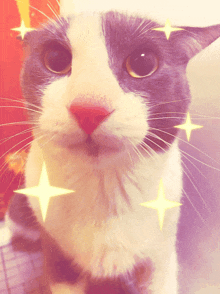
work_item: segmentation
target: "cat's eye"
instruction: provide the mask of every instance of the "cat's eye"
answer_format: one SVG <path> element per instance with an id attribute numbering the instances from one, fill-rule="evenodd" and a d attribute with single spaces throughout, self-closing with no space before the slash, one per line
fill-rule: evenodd
<path id="1" fill-rule="evenodd" d="M 158 59 L 156 55 L 153 52 L 146 49 L 140 49 L 135 51 L 129 56 L 128 56 L 125 62 L 126 69 L 130 76 L 134 77 L 135 78 L 143 78 L 149 76 L 155 72 L 157 70 L 158 66 Z"/>
<path id="2" fill-rule="evenodd" d="M 49 48 L 45 51 L 44 58 L 44 63 L 47 69 L 51 71 L 52 72 L 59 74 L 67 74 L 70 70 L 71 68 L 72 56 L 69 50 L 62 46 L 62 45 L 56 43 L 54 44 L 49 46 Z"/>

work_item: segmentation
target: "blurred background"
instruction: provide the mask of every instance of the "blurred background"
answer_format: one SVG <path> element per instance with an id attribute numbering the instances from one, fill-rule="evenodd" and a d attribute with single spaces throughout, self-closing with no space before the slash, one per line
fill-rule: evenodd
<path id="1" fill-rule="evenodd" d="M 191 138 L 188 145 L 185 130 L 180 132 L 180 146 L 183 151 L 184 179 L 184 196 L 178 236 L 178 246 L 179 258 L 181 266 L 179 278 L 181 287 L 180 294 L 220 294 L 220 144 L 220 40 L 218 40 L 193 58 L 188 65 L 187 71 L 192 97 L 190 112 L 192 123 L 202 125 L 202 129 L 192 131 Z M 19 82 L 19 74 L 23 58 L 22 43 L 16 37 L 20 34 L 10 29 L 20 27 L 21 21 L 21 5 L 28 7 L 28 16 L 25 20 L 27 27 L 37 27 L 49 17 L 54 17 L 54 11 L 59 12 L 59 6 L 56 0 L 46 0 L 42 1 L 34 0 L 22 0 L 17 3 L 13 0 L 7 0 L 0 3 L 0 95 L 0 219 L 4 220 L 5 212 L 14 190 L 23 183 L 23 171 L 29 145 L 31 141 L 30 124 L 24 124 L 27 120 L 25 111 L 21 102 L 22 98 Z M 157 20 L 164 24 L 168 17 L 173 25 L 202 26 L 220 24 L 220 2 L 216 0 L 207 1 L 202 3 L 198 0 L 178 2 L 173 0 L 161 1 L 157 0 L 153 1 L 114 1 L 110 3 L 103 1 L 83 1 L 61 0 L 63 14 L 68 14 L 72 5 L 77 12 L 85 9 L 100 10 L 106 9 L 107 6 L 119 7 L 131 10 L 139 10 L 147 15 L 153 16 Z M 4 225 L 0 225 L 0 241 L 9 238 L 11 234 L 1 231 Z"/>

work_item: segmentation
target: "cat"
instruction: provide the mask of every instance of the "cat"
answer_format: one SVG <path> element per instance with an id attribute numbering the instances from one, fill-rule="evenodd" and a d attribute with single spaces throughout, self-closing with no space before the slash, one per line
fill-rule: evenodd
<path id="1" fill-rule="evenodd" d="M 157 212 L 152 209 L 147 209 L 140 204 L 157 198 L 160 180 L 162 179 L 166 198 L 176 202 L 181 202 L 182 192 L 182 174 L 181 159 L 177 137 L 178 129 L 173 127 L 184 123 L 190 100 L 190 93 L 185 72 L 188 61 L 220 36 L 220 25 L 203 28 L 183 27 L 180 31 L 172 32 L 168 41 L 164 33 L 153 30 L 164 25 L 147 18 L 114 11 L 102 13 L 83 13 L 66 18 L 61 17 L 25 35 L 24 44 L 26 57 L 21 74 L 21 83 L 23 94 L 27 102 L 29 119 L 33 124 L 33 140 L 26 165 L 25 176 L 25 187 L 38 186 L 43 163 L 45 162 L 51 186 L 75 190 L 70 194 L 51 198 L 45 222 L 43 220 L 38 198 L 15 194 L 8 211 L 8 221 L 15 232 L 33 240 L 42 238 L 45 260 L 45 275 L 49 284 L 51 293 L 120 294 L 128 293 L 133 294 L 178 294 L 178 265 L 176 249 L 176 236 L 180 211 L 180 206 L 166 211 L 162 230 L 160 230 Z M 176 118 L 170 119 L 169 112 L 176 112 Z"/>

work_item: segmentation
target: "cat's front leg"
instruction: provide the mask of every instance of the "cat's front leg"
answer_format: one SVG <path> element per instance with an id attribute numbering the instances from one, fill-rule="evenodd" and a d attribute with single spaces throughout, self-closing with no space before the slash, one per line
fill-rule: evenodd
<path id="1" fill-rule="evenodd" d="M 73 285 L 63 283 L 55 284 L 57 283 L 50 284 L 50 288 L 51 294 L 85 294 L 86 292 L 85 285 L 86 285 L 84 281 L 79 281 L 78 283 Z"/>
<path id="2" fill-rule="evenodd" d="M 176 251 L 173 251 L 168 260 L 165 256 L 164 258 L 164 262 L 155 263 L 155 269 L 154 274 L 149 289 L 151 292 L 149 293 L 156 294 L 178 294 L 178 267 L 177 256 Z"/>

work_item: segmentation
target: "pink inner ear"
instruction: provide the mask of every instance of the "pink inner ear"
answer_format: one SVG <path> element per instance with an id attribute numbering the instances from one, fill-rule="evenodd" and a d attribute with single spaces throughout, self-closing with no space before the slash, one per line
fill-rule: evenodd
<path id="1" fill-rule="evenodd" d="M 79 125 L 87 134 L 91 134 L 99 125 L 103 120 L 109 116 L 110 112 L 109 112 L 104 108 L 103 107 L 91 106 L 71 105 L 69 111 L 70 109 L 71 114 L 75 117 Z"/>

